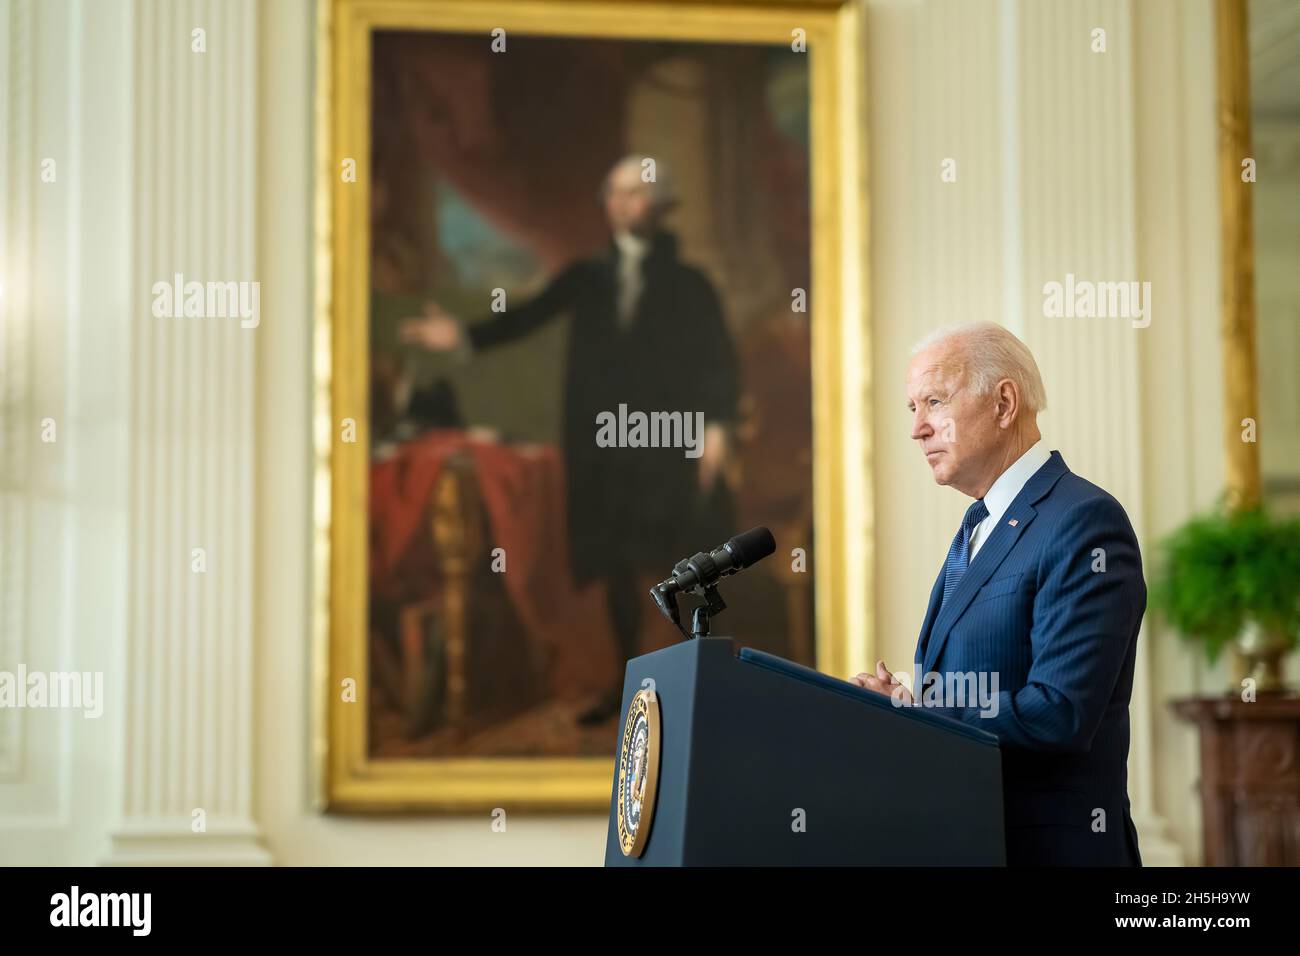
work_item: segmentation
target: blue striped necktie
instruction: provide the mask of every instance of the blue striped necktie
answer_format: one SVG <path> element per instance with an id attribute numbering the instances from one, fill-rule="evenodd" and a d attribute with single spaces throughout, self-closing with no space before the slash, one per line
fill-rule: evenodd
<path id="1" fill-rule="evenodd" d="M 968 509 L 949 549 L 944 571 L 943 604 L 945 604 L 964 576 L 969 564 L 969 547 L 971 536 L 975 527 L 988 516 L 989 513 L 982 499 L 974 502 Z"/>

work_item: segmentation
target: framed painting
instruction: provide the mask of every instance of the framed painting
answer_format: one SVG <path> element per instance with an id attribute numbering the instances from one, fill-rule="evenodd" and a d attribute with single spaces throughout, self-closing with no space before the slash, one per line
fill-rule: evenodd
<path id="1" fill-rule="evenodd" d="M 853 2 L 562 2 L 543 0 L 320 0 L 318 37 L 316 520 L 318 739 L 323 805 L 340 811 L 604 810 L 610 798 L 624 662 L 683 638 L 648 596 L 679 560 L 760 524 L 773 530 L 777 553 L 722 588 L 729 606 L 713 633 L 841 675 L 872 646 L 866 605 L 871 577 L 862 10 Z"/>

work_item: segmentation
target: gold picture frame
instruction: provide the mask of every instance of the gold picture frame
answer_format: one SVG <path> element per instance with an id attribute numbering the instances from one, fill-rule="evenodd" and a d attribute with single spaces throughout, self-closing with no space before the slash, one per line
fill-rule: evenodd
<path id="1" fill-rule="evenodd" d="M 875 650 L 867 603 L 872 575 L 866 168 L 863 10 L 861 0 L 733 0 L 713 3 L 688 0 L 317 0 L 314 571 L 316 806 L 347 812 L 480 812 L 500 808 L 555 812 L 607 812 L 615 768 L 612 758 L 468 758 L 375 760 L 367 752 L 364 690 L 367 686 L 366 619 L 368 364 L 367 309 L 369 229 L 370 39 L 373 30 L 440 31 L 489 34 L 495 28 L 522 35 L 786 44 L 803 37 L 810 57 L 811 261 L 815 295 L 811 296 L 814 524 L 815 643 L 818 669 L 842 675 Z M 343 159 L 356 160 L 355 182 L 344 182 L 338 170 Z M 354 442 L 341 443 L 341 421 L 354 421 Z M 356 691 L 352 700 L 343 699 L 346 680 Z"/>
<path id="2" fill-rule="evenodd" d="M 1242 181 L 1242 160 L 1252 154 L 1247 0 L 1215 0 L 1216 85 L 1218 130 L 1217 157 L 1221 226 L 1220 260 L 1221 276 L 1220 336 L 1223 355 L 1225 480 L 1227 501 L 1232 507 L 1249 507 L 1259 503 L 1261 496 L 1260 456 L 1257 443 L 1241 440 L 1245 419 L 1258 420 L 1258 361 L 1257 357 L 1254 244 L 1251 185 Z"/>

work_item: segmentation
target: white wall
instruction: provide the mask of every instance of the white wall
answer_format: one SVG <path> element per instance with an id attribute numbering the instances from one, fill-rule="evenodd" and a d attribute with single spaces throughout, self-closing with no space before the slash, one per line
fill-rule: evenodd
<path id="1" fill-rule="evenodd" d="M 600 863 L 603 816 L 512 818 L 506 833 L 492 833 L 487 817 L 381 819 L 322 816 L 312 808 L 311 702 L 321 662 L 312 656 L 313 5 L 310 0 L 162 3 L 0 0 L 0 75 L 35 78 L 3 92 L 7 138 L 8 190 L 0 273 L 20 273 L 0 309 L 6 361 L 35 349 L 31 389 L 5 374 L 1 654 L 107 671 L 118 707 L 94 726 L 70 715 L 0 715 L 0 827 L 0 862 L 267 859 L 280 863 Z M 1040 358 L 1051 402 L 1044 433 L 1075 470 L 1117 493 L 1133 515 L 1149 562 L 1156 537 L 1213 499 L 1220 486 L 1212 47 L 1208 0 L 1083 0 L 1069 4 L 998 0 L 877 0 L 868 4 L 873 328 L 877 581 L 869 582 L 883 657 L 908 661 L 931 584 L 964 502 L 931 484 L 908 437 L 901 382 L 910 342 L 938 324 L 997 317 L 1025 336 Z M 1133 709 L 1132 793 L 1148 862 L 1198 858 L 1194 735 L 1166 715 L 1168 697 L 1223 683 L 1149 621 Z M 172 261 L 261 280 L 262 322 L 253 332 L 191 331 L 151 323 L 142 284 Z M 1041 284 L 1065 274 L 1153 282 L 1152 327 L 1061 325 L 1041 317 Z M 159 551 L 224 527 L 221 571 L 197 585 Z M 195 16 L 211 23 L 206 61 L 157 51 L 185 38 Z M 57 191 L 36 184 L 29 157 L 51 150 L 70 156 Z M 50 406 L 62 417 L 57 446 L 38 447 L 31 428 Z M 215 806 L 216 839 L 195 839 L 187 824 L 190 808 Z M 213 440 L 160 444 L 157 436 L 234 423 Z M 38 38 L 29 69 L 12 31 L 34 21 Z M 1087 50 L 1092 26 L 1107 28 L 1107 54 Z M 958 182 L 940 182 L 939 162 L 958 160 Z M 16 739 L 32 759 L 4 765 Z M 191 142 L 171 148 L 182 120 Z M 20 239 L 35 236 L 27 262 Z"/>
<path id="2" fill-rule="evenodd" d="M 127 520 L 129 395 L 123 369 L 129 353 L 127 251 L 119 230 L 129 211 L 131 174 L 129 151 L 103 148 L 131 127 L 131 106 L 121 64 L 132 43 L 129 22 L 98 5 L 6 0 L 0 3 L 0 274 L 0 581 L 0 670 L 103 672 L 106 707 L 98 720 L 71 710 L 0 710 L 0 863 L 94 863 L 113 816 L 123 725 Z M 42 181 L 42 162 L 54 159 L 52 181 Z"/>

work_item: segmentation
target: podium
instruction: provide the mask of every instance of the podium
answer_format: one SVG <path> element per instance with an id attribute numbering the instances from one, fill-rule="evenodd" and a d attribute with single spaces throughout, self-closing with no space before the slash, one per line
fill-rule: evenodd
<path id="1" fill-rule="evenodd" d="M 1005 859 L 1000 751 L 994 735 L 919 707 L 897 707 L 891 699 L 770 654 L 737 647 L 729 637 L 707 637 L 688 641 L 630 660 L 626 669 L 605 859 L 605 866 L 838 865 L 1004 865 Z M 650 712 L 631 736 L 625 730 L 634 700 L 640 713 Z M 621 843 L 634 831 L 640 836 L 639 856 L 624 854 Z M 625 825 L 620 834 L 620 775 L 624 775 Z M 649 798 L 641 805 L 629 798 L 638 792 Z"/>

